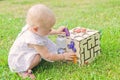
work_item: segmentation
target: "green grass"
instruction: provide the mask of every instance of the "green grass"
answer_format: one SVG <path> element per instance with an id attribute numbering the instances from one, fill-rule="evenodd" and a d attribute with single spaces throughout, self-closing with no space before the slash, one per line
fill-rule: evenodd
<path id="1" fill-rule="evenodd" d="M 21 80 L 21 78 L 15 74 L 10 72 L 8 65 L 7 59 L 9 50 L 17 35 L 25 24 L 25 19 L 26 13 L 30 6 L 34 5 L 35 4 L 42 3 L 47 5 L 53 10 L 56 15 L 57 21 L 54 27 L 55 28 L 62 25 L 68 26 L 69 30 L 70 29 L 77 26 L 81 26 L 102 31 L 101 46 L 101 51 L 102 49 L 101 55 L 94 61 L 91 64 L 80 67 L 78 65 L 58 62 L 52 63 L 46 62 L 44 61 L 38 66 L 34 69 L 34 72 L 37 78 L 37 80 L 120 80 L 120 0 L 0 0 L 0 80 Z M 55 40 L 54 38 L 51 39 Z"/>

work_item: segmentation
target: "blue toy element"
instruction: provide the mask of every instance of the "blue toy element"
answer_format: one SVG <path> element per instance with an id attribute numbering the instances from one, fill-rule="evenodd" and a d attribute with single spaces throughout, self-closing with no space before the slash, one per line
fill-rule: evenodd
<path id="1" fill-rule="evenodd" d="M 75 43 L 72 41 L 71 40 L 70 44 L 67 45 L 70 50 L 71 48 L 73 52 L 76 52 L 76 48 L 74 47 Z"/>
<path id="2" fill-rule="evenodd" d="M 65 49 L 61 48 L 59 48 L 57 52 L 59 53 L 57 54 L 63 54 L 65 51 Z"/>

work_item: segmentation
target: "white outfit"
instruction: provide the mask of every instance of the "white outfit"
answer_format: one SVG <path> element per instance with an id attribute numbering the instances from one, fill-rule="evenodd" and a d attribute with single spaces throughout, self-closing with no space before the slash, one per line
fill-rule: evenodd
<path id="1" fill-rule="evenodd" d="M 24 27 L 23 28 L 21 32 L 18 36 L 11 48 L 10 51 L 8 58 L 8 63 L 11 70 L 11 71 L 18 72 L 26 71 L 29 67 L 31 62 L 35 56 L 37 54 L 38 54 L 35 49 L 28 47 L 28 44 L 32 44 L 43 45 L 47 47 L 49 51 L 53 53 L 57 53 L 56 45 L 49 39 L 48 39 L 47 35 L 46 37 L 42 37 L 38 35 L 31 32 L 32 31 L 26 30 L 28 29 L 28 25 L 27 25 Z"/>

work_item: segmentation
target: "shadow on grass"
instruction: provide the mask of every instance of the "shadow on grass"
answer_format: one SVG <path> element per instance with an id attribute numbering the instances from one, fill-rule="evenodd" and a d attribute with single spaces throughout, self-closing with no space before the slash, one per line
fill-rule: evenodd
<path id="1" fill-rule="evenodd" d="M 48 62 L 44 60 L 42 60 L 39 65 L 33 68 L 33 70 L 36 74 L 36 72 L 41 73 L 45 71 L 47 71 L 53 69 L 53 68 L 60 69 L 62 65 L 62 62 Z"/>
<path id="2" fill-rule="evenodd" d="M 36 75 L 36 73 L 45 73 L 46 71 L 49 72 L 50 71 L 51 73 L 51 69 L 53 71 L 60 70 L 58 71 L 62 71 L 66 70 L 64 71 L 68 70 L 69 72 L 69 69 L 72 70 L 71 68 L 75 68 L 76 70 L 75 66 L 78 67 L 77 63 L 76 65 L 73 65 L 73 63 L 65 62 L 58 61 L 54 62 L 48 62 L 44 60 L 42 60 L 39 65 L 34 68 L 33 67 L 33 71 Z"/>

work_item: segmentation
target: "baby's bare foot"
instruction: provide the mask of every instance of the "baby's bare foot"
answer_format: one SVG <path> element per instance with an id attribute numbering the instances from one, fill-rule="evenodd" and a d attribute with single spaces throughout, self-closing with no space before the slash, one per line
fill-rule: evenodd
<path id="1" fill-rule="evenodd" d="M 29 75 L 27 71 L 23 72 L 19 72 L 18 75 L 24 79 L 28 77 L 29 77 Z"/>
<path id="2" fill-rule="evenodd" d="M 35 80 L 36 77 L 35 76 L 32 72 L 32 70 L 28 70 L 29 77 L 33 80 Z"/>
<path id="3" fill-rule="evenodd" d="M 31 78 L 31 80 L 35 80 L 36 77 L 35 76 L 32 72 L 32 70 L 27 70 L 29 71 L 19 72 L 18 75 L 24 79 L 27 78 Z"/>

